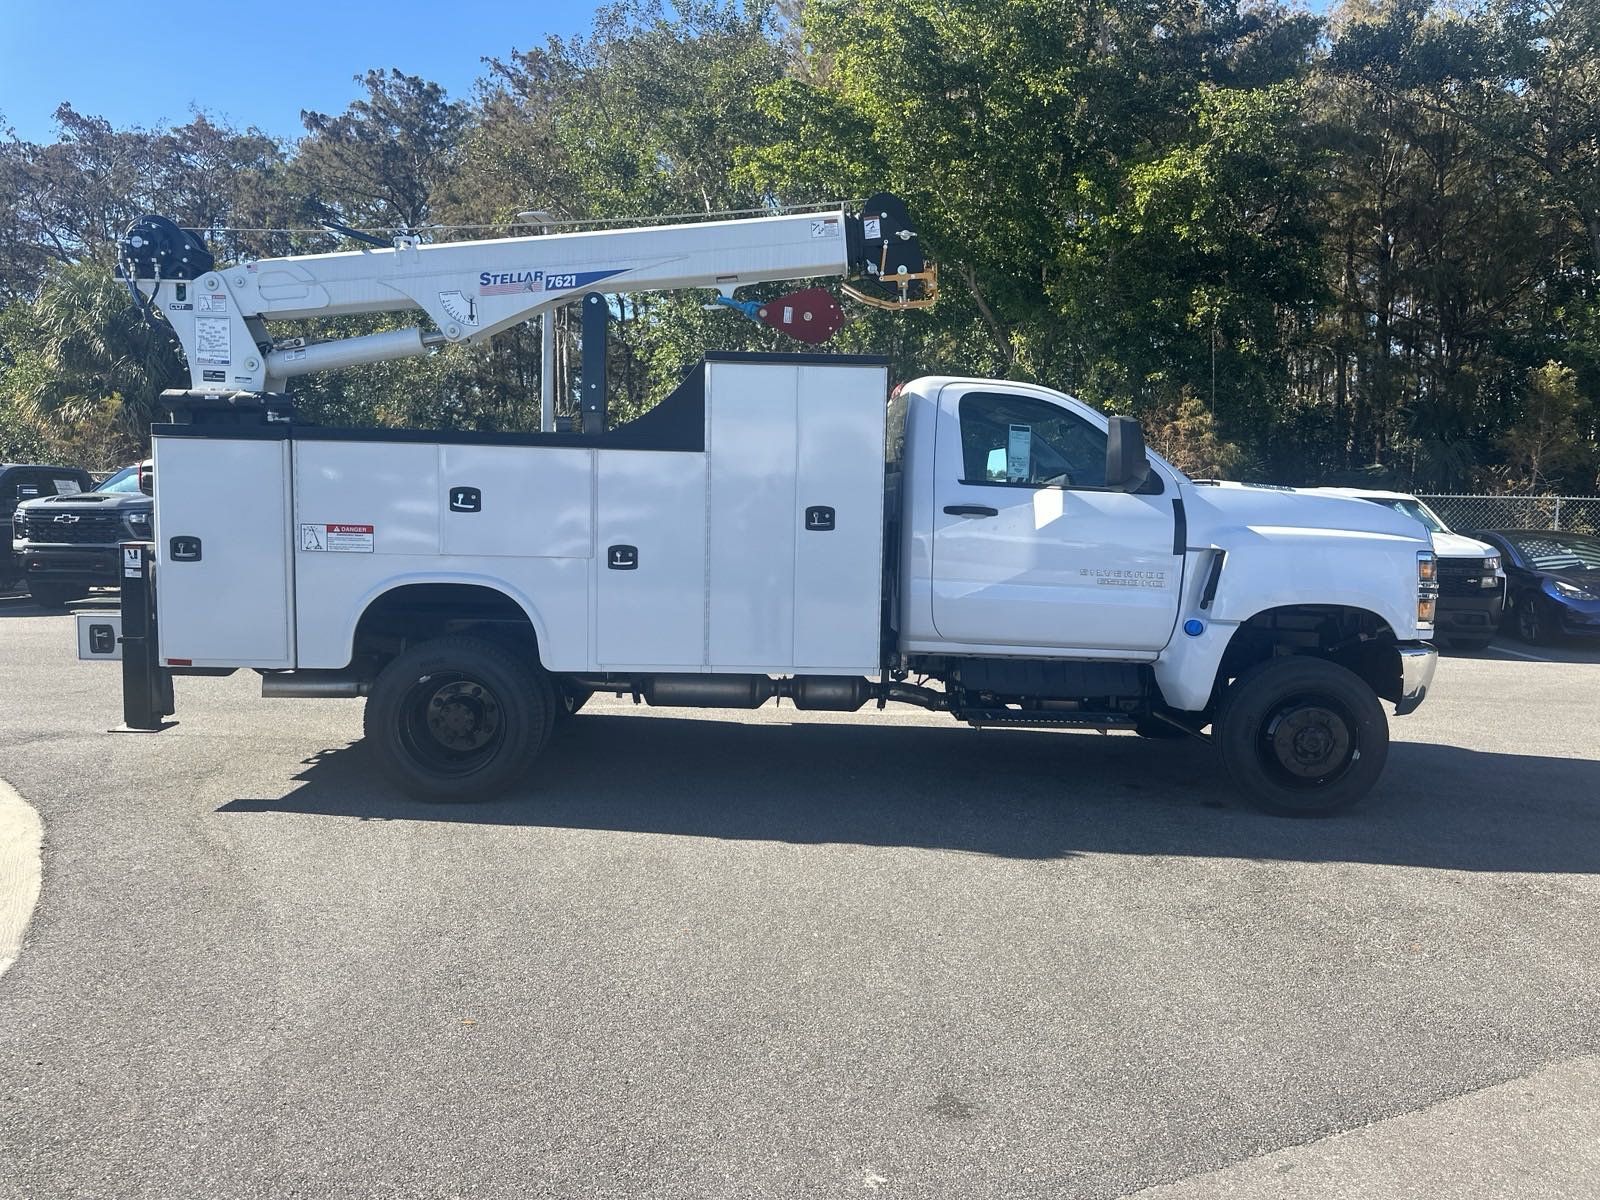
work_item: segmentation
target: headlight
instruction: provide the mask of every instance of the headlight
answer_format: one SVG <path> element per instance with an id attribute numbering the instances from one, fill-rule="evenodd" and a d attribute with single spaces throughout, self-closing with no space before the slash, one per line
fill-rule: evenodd
<path id="1" fill-rule="evenodd" d="M 143 535 L 149 532 L 151 521 L 151 514 L 142 512 L 129 513 L 126 519 L 129 526 L 136 534 Z"/>
<path id="2" fill-rule="evenodd" d="M 1557 594 L 1570 599 L 1597 599 L 1596 595 L 1585 588 L 1559 580 L 1551 580 L 1551 586 Z"/>
<path id="3" fill-rule="evenodd" d="M 1416 619 L 1418 627 L 1431 627 L 1434 622 L 1439 591 L 1436 555 L 1431 551 L 1418 551 L 1417 556 L 1417 570 L 1418 590 Z"/>
<path id="4" fill-rule="evenodd" d="M 1501 561 L 1498 555 L 1492 555 L 1484 558 L 1483 563 L 1483 570 L 1490 572 L 1496 572 L 1500 570 L 1501 566 Z"/>

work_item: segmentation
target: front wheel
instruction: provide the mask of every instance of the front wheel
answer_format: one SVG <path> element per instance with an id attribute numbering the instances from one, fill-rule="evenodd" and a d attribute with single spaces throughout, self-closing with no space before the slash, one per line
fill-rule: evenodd
<path id="1" fill-rule="evenodd" d="M 1537 598 L 1531 594 L 1524 594 L 1517 602 L 1514 616 L 1516 633 L 1519 639 L 1531 645 L 1545 645 L 1550 643 L 1553 639 L 1549 621 L 1543 612 Z"/>
<path id="2" fill-rule="evenodd" d="M 1214 733 L 1226 770 L 1250 802 L 1266 812 L 1288 816 L 1325 816 L 1352 806 L 1372 789 L 1385 764 L 1389 741 L 1388 723 L 1378 698 L 1367 683 L 1345 667 L 1317 658 L 1284 656 L 1256 665 L 1237 678 L 1226 691 Z"/>
<path id="3" fill-rule="evenodd" d="M 398 788 L 419 800 L 457 802 L 491 799 L 523 779 L 548 738 L 552 694 L 537 668 L 488 641 L 468 636 L 448 636 L 425 642 L 399 655 L 380 672 L 365 706 L 364 736 L 377 752 L 381 769 Z"/>

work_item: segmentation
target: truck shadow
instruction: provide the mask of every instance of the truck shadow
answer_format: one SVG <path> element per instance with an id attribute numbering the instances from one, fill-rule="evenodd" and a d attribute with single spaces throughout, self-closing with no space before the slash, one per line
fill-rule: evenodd
<path id="1" fill-rule="evenodd" d="M 814 722 L 755 724 L 703 719 L 584 714 L 559 733 L 540 762 L 541 777 L 523 794 L 483 804 L 429 805 L 403 799 L 377 779 L 361 743 L 323 752 L 295 777 L 304 784 L 278 799 L 234 799 L 219 811 L 620 831 L 723 839 L 915 847 L 1039 861 L 1099 853 L 1358 862 L 1473 871 L 1600 873 L 1600 761 L 1472 751 L 1448 745 L 1396 742 L 1381 786 L 1356 811 L 1326 820 L 1292 820 L 1259 815 L 1234 797 L 1209 747 L 1193 742 L 1152 742 L 1128 736 Z"/>

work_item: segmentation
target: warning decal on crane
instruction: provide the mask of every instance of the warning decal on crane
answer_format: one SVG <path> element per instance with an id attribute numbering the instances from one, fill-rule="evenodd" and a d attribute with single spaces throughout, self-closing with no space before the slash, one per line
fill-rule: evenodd
<path id="1" fill-rule="evenodd" d="M 374 526 L 361 524 L 320 524 L 300 523 L 299 528 L 299 547 L 301 551 L 321 551 L 339 553 L 372 553 L 374 549 Z"/>
<path id="2" fill-rule="evenodd" d="M 227 367 L 231 364 L 231 327 L 228 318 L 208 317 L 197 317 L 194 322 L 195 357 L 198 364 Z"/>

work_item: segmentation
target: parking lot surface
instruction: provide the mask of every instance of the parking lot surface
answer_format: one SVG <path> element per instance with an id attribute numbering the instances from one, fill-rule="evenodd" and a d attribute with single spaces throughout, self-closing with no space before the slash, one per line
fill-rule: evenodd
<path id="1" fill-rule="evenodd" d="M 1447 658 L 1424 708 L 1397 721 L 1388 774 L 1362 809 L 1330 821 L 1260 817 L 1235 802 L 1205 746 L 1098 734 L 968 730 L 931 714 L 682 713 L 598 700 L 558 737 L 523 797 L 473 807 L 421 807 L 385 792 L 359 744 L 359 701 L 260 700 L 254 675 L 178 681 L 179 726 L 157 735 L 107 734 L 120 717 L 116 669 L 75 662 L 71 620 L 0 599 L 0 774 L 37 808 L 44 825 L 43 892 L 18 960 L 0 980 L 0 1197 L 1122 1196 L 1417 1111 L 1600 1052 L 1600 652 L 1521 647 Z M 1557 1138 L 1538 1195 L 1585 1195 L 1564 1163 Z"/>

